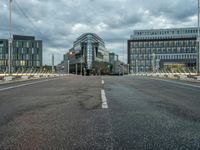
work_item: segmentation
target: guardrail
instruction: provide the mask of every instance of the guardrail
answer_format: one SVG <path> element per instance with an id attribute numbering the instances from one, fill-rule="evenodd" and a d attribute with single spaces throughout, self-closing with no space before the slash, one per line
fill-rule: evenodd
<path id="1" fill-rule="evenodd" d="M 54 73 L 44 73 L 40 72 L 39 74 L 39 72 L 35 73 L 30 73 L 26 72 L 22 73 L 16 73 L 18 72 L 10 74 L 5 73 L 1 73 L 0 76 L 0 81 L 5 81 L 20 80 L 18 79 L 25 80 L 32 79 L 45 78 L 60 77 L 64 76 L 68 76 L 68 74 Z"/>
<path id="2" fill-rule="evenodd" d="M 197 73 L 190 73 L 192 72 L 188 73 L 184 72 L 186 73 L 174 73 L 166 72 L 168 73 L 164 72 L 166 73 L 163 72 L 149 73 L 142 72 L 144 73 L 138 73 L 132 74 L 130 75 L 141 76 L 153 77 L 164 78 L 178 79 L 183 80 L 200 80 L 200 76 L 197 75 Z"/>

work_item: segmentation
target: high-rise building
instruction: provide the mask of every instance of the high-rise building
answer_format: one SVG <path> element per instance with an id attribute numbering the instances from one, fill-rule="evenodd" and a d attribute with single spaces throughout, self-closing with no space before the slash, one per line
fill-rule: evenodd
<path id="1" fill-rule="evenodd" d="M 178 70 L 185 69 L 185 70 L 189 69 L 191 70 L 196 69 L 197 59 L 197 49 L 198 45 L 197 43 L 198 29 L 194 27 L 195 28 L 184 28 L 164 29 L 142 30 L 135 30 L 131 36 L 130 40 L 128 40 L 128 64 L 130 64 L 130 69 L 134 72 L 144 72 L 160 70 Z"/>
<path id="2" fill-rule="evenodd" d="M 42 67 L 42 41 L 40 40 L 35 40 L 35 37 L 31 36 L 25 36 L 17 35 L 13 35 L 12 45 L 11 58 L 12 61 L 11 66 L 13 72 L 26 69 L 36 69 Z M 0 39 L 0 72 L 3 72 L 8 71 L 8 39 Z"/>

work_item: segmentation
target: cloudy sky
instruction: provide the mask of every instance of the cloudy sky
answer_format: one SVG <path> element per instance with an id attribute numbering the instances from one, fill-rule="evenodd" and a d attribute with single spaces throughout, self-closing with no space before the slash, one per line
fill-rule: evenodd
<path id="1" fill-rule="evenodd" d="M 51 60 L 51 54 L 54 53 L 56 62 L 57 64 L 63 59 L 63 55 L 67 50 L 73 46 L 73 41 L 84 32 L 92 32 L 97 34 L 104 39 L 107 48 L 110 52 L 114 52 L 120 54 L 120 59 L 126 62 L 127 60 L 127 48 L 126 43 L 134 29 L 153 29 L 160 28 L 183 27 L 192 27 L 197 25 L 197 0 L 13 0 L 13 34 L 33 35 L 38 39 L 42 39 L 44 47 L 44 64 L 50 64 Z M 8 38 L 9 34 L 8 30 L 9 18 L 9 0 L 1 0 L 0 5 L 0 38 Z M 25 13 L 24 15 L 20 9 Z"/>

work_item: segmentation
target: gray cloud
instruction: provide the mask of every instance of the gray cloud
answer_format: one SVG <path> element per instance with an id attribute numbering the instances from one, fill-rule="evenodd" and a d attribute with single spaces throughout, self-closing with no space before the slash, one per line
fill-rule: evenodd
<path id="1" fill-rule="evenodd" d="M 14 5 L 13 12 L 13 34 L 35 35 L 37 39 L 42 39 L 44 42 L 44 64 L 50 64 L 51 61 L 49 56 L 53 53 L 55 53 L 56 59 L 56 63 L 59 63 L 63 58 L 62 54 L 72 47 L 74 40 L 83 33 L 88 32 L 94 32 L 103 38 L 109 51 L 118 53 L 123 61 L 126 61 L 126 41 L 134 29 L 142 29 L 180 27 L 195 26 L 197 19 L 196 13 L 197 11 L 197 0 L 169 0 L 165 1 L 161 0 L 97 0 L 61 0 L 57 1 L 53 0 L 13 0 Z M 9 11 L 8 0 L 4 0 L 0 5 L 0 38 L 6 38 L 9 36 L 8 29 Z M 16 2 L 19 3 L 25 13 L 34 24 L 42 33 L 42 34 L 36 29 L 30 23 L 23 15 L 17 7 Z"/>

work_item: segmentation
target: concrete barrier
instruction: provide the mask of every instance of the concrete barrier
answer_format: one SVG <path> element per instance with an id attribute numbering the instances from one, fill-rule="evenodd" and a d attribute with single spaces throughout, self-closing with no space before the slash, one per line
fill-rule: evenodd
<path id="1" fill-rule="evenodd" d="M 15 78 L 12 76 L 6 76 L 2 79 L 4 80 L 7 81 L 11 81 Z"/>
<path id="2" fill-rule="evenodd" d="M 200 76 L 197 76 L 197 80 L 200 81 Z"/>
<path id="3" fill-rule="evenodd" d="M 181 80 L 187 79 L 187 76 L 183 75 L 179 76 L 179 79 L 183 79 Z"/>
<path id="4" fill-rule="evenodd" d="M 24 80 L 30 79 L 30 76 L 21 76 L 21 79 L 26 79 Z"/>
<path id="5" fill-rule="evenodd" d="M 161 78 L 165 78 L 166 76 L 162 74 L 159 74 L 160 79 Z"/>
<path id="6" fill-rule="evenodd" d="M 41 78 L 43 76 L 41 75 L 34 75 L 34 78 Z"/>

